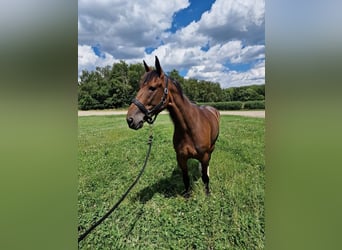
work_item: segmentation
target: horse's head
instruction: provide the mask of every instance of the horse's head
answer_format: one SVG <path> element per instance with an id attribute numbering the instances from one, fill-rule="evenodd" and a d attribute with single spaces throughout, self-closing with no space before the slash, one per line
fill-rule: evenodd
<path id="1" fill-rule="evenodd" d="M 155 70 L 153 70 L 143 61 L 146 73 L 143 76 L 140 84 L 140 88 L 136 96 L 133 100 L 128 110 L 126 118 L 128 124 L 131 129 L 140 129 L 143 125 L 146 120 L 149 123 L 153 123 L 155 118 L 162 110 L 166 108 L 168 101 L 169 97 L 168 92 L 168 77 L 163 71 L 160 65 L 158 58 L 156 56 L 155 61 Z"/>

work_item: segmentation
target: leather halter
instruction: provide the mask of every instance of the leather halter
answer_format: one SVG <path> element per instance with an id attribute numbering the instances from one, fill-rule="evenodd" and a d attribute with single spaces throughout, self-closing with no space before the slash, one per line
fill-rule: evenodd
<path id="1" fill-rule="evenodd" d="M 165 73 L 164 75 L 165 81 L 165 86 L 161 100 L 157 105 L 150 110 L 147 109 L 140 101 L 135 98 L 131 101 L 145 114 L 145 119 L 147 123 L 152 124 L 153 124 L 157 116 L 161 110 L 162 106 L 165 104 L 168 93 L 168 77 Z"/>

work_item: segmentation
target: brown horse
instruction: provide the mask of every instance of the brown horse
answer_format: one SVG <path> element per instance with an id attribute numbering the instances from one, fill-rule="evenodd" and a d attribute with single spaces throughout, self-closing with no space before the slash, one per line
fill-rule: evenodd
<path id="1" fill-rule="evenodd" d="M 127 115 L 127 123 L 131 129 L 139 129 L 143 126 L 144 122 L 153 123 L 156 117 L 162 110 L 167 109 L 174 124 L 174 129 L 173 142 L 178 164 L 182 171 L 185 188 L 185 196 L 189 196 L 190 186 L 187 165 L 187 159 L 192 158 L 199 160 L 202 168 L 202 179 L 205 185 L 206 194 L 209 194 L 209 163 L 219 132 L 219 122 L 220 116 L 218 111 L 212 107 L 208 106 L 198 106 L 190 101 L 182 92 L 182 90 L 178 82 L 171 79 L 164 73 L 160 65 L 158 58 L 156 56 L 155 61 L 155 71 L 148 67 L 144 60 L 145 73 L 140 84 L 140 89 L 128 110 Z"/>

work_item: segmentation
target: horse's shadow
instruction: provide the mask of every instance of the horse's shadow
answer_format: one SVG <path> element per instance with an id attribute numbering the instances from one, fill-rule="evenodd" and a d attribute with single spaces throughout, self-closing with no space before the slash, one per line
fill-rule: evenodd
<path id="1" fill-rule="evenodd" d="M 140 201 L 141 203 L 145 203 L 151 199 L 157 193 L 162 194 L 166 198 L 170 198 L 175 197 L 182 194 L 184 190 L 184 185 L 183 180 L 182 173 L 179 167 L 175 167 L 173 171 L 169 177 L 164 178 L 160 179 L 155 183 L 143 189 L 135 195 L 135 199 Z M 188 161 L 188 168 L 190 179 L 190 185 L 192 186 L 194 182 L 195 182 L 202 176 L 198 169 L 198 161 L 192 159 Z"/>

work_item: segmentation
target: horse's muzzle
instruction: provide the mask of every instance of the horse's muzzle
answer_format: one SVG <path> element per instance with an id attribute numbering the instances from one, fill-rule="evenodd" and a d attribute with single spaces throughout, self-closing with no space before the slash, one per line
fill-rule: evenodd
<path id="1" fill-rule="evenodd" d="M 142 120 L 138 122 L 135 122 L 133 118 L 131 117 L 129 117 L 125 120 L 127 120 L 127 123 L 130 128 L 133 129 L 137 130 L 143 127 L 143 125 L 144 121 Z"/>

